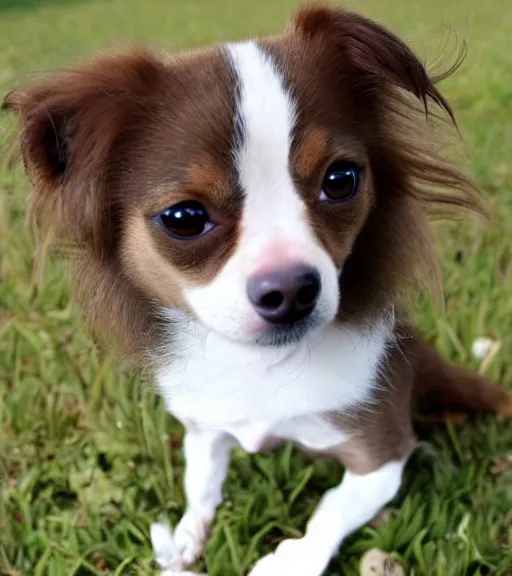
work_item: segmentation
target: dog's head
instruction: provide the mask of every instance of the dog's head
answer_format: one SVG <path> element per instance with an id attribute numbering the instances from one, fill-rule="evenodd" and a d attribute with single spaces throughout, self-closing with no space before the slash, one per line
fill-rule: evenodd
<path id="1" fill-rule="evenodd" d="M 54 229 L 58 236 L 79 245 L 82 251 L 76 274 L 78 292 L 95 324 L 103 324 L 135 345 L 143 328 L 151 333 L 154 318 L 166 317 L 161 311 L 179 310 L 194 317 L 210 329 L 238 342 L 279 346 L 337 319 L 341 322 L 376 317 L 394 304 L 402 287 L 420 278 L 422 270 L 434 265 L 424 216 L 426 205 L 453 204 L 479 208 L 470 181 L 435 151 L 438 132 L 431 130 L 434 120 L 426 114 L 428 100 L 453 119 L 452 111 L 417 58 L 398 38 L 377 24 L 347 11 L 306 7 L 282 35 L 174 56 L 137 51 L 107 56 L 84 68 L 54 74 L 39 84 L 7 96 L 4 106 L 18 111 L 22 123 L 21 142 L 25 165 L 34 185 L 33 212 L 44 229 Z"/>

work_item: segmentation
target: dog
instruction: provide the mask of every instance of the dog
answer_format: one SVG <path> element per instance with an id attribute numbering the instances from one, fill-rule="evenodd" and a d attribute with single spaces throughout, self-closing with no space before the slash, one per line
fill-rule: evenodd
<path id="1" fill-rule="evenodd" d="M 456 133 L 454 113 L 421 62 L 401 40 L 379 24 L 347 10 L 305 5 L 280 35 L 179 54 L 137 48 L 98 57 L 92 64 L 52 74 L 7 96 L 3 107 L 19 114 L 22 157 L 33 188 L 29 208 L 44 246 L 53 241 L 74 247 L 71 275 L 77 299 L 93 331 L 140 364 L 149 364 L 169 412 L 184 425 L 186 511 L 174 531 L 155 523 L 150 532 L 158 564 L 169 574 L 185 573 L 201 555 L 219 504 L 232 450 L 239 445 L 251 454 L 289 441 L 315 455 L 334 457 L 346 467 L 343 481 L 323 496 L 302 538 L 286 540 L 254 564 L 250 576 L 320 576 L 346 537 L 373 518 L 398 492 L 405 464 L 417 445 L 410 415 L 417 400 L 448 409 L 480 410 L 512 416 L 510 395 L 482 376 L 449 364 L 411 327 L 406 301 L 411 288 L 439 292 L 439 271 L 427 220 L 430 213 L 452 208 L 479 213 L 484 211 L 475 183 L 444 153 L 445 134 Z"/>

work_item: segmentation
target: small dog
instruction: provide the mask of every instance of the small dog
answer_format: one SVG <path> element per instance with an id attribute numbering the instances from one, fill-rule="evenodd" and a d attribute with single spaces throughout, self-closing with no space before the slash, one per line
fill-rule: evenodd
<path id="1" fill-rule="evenodd" d="M 76 295 L 92 327 L 143 362 L 149 361 L 168 410 L 184 424 L 186 510 L 174 532 L 158 523 L 150 531 L 158 563 L 171 574 L 187 570 L 201 555 L 222 494 L 232 448 L 238 445 L 252 453 L 289 441 L 310 452 L 337 458 L 347 468 L 342 483 L 324 495 L 302 538 L 285 541 L 254 565 L 250 576 L 320 576 L 348 534 L 367 523 L 398 492 L 405 464 L 417 445 L 411 422 L 412 401 L 423 399 L 444 406 L 512 414 L 512 401 L 504 391 L 477 374 L 449 365 L 411 329 L 403 297 L 410 287 L 439 288 L 436 260 L 427 224 L 427 213 L 449 207 L 483 211 L 475 185 L 440 149 L 444 130 L 455 124 L 452 110 L 419 60 L 398 38 L 378 24 L 346 10 L 304 6 L 287 29 L 277 36 L 175 55 L 137 49 L 102 57 L 88 66 L 49 75 L 41 82 L 7 95 L 3 106 L 18 113 L 21 123 L 20 143 L 27 172 L 33 185 L 30 209 L 46 245 L 49 237 L 77 248 L 72 272 Z M 428 113 L 427 103 L 437 108 L 437 115 Z"/>

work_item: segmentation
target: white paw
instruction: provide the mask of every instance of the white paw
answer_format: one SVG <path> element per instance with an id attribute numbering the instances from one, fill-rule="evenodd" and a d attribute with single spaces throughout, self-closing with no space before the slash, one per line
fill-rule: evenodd
<path id="1" fill-rule="evenodd" d="M 264 557 L 257 561 L 252 570 L 250 571 L 249 576 L 285 576 L 287 573 L 292 574 L 287 568 L 283 566 L 279 559 L 276 560 L 275 552 Z"/>
<path id="2" fill-rule="evenodd" d="M 317 549 L 308 541 L 303 538 L 301 539 L 292 539 L 283 541 L 274 552 L 258 560 L 248 576 L 321 576 L 326 563 L 323 554 L 319 554 Z"/>
<path id="3" fill-rule="evenodd" d="M 160 567 L 167 570 L 164 576 L 174 576 L 174 574 L 180 574 L 200 557 L 203 551 L 209 528 L 209 523 L 195 515 L 188 510 L 181 519 L 173 533 L 168 525 L 161 523 L 152 524 L 150 531 L 150 536 L 156 560 Z"/>

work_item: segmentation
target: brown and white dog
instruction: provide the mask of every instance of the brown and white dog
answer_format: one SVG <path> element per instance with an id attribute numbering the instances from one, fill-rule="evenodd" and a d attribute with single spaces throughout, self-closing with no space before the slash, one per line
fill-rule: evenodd
<path id="1" fill-rule="evenodd" d="M 439 277 L 426 219 L 427 212 L 449 206 L 481 211 L 475 186 L 439 149 L 443 129 L 455 123 L 451 109 L 418 59 L 399 39 L 379 25 L 351 12 L 306 6 L 282 35 L 176 55 L 135 50 L 102 57 L 88 66 L 49 75 L 41 82 L 8 95 L 3 106 L 17 112 L 21 121 L 21 146 L 27 172 L 34 186 L 30 207 L 42 234 L 77 247 L 72 276 L 79 301 L 92 327 L 118 340 L 142 361 L 149 360 L 169 411 L 185 425 L 187 509 L 175 530 L 156 524 L 151 533 L 158 563 L 171 574 L 186 570 L 201 554 L 221 496 L 233 446 L 254 452 L 286 440 L 317 454 L 334 456 L 347 467 L 342 483 L 324 495 L 302 538 L 284 542 L 254 565 L 251 576 L 319 576 L 349 533 L 366 523 L 398 492 L 405 463 L 417 445 L 411 422 L 412 401 L 420 396 L 440 404 L 512 414 L 512 405 L 506 393 L 480 376 L 449 365 L 411 330 L 402 302 L 409 287 L 435 287 Z M 437 115 L 428 114 L 427 102 L 437 109 Z"/>

